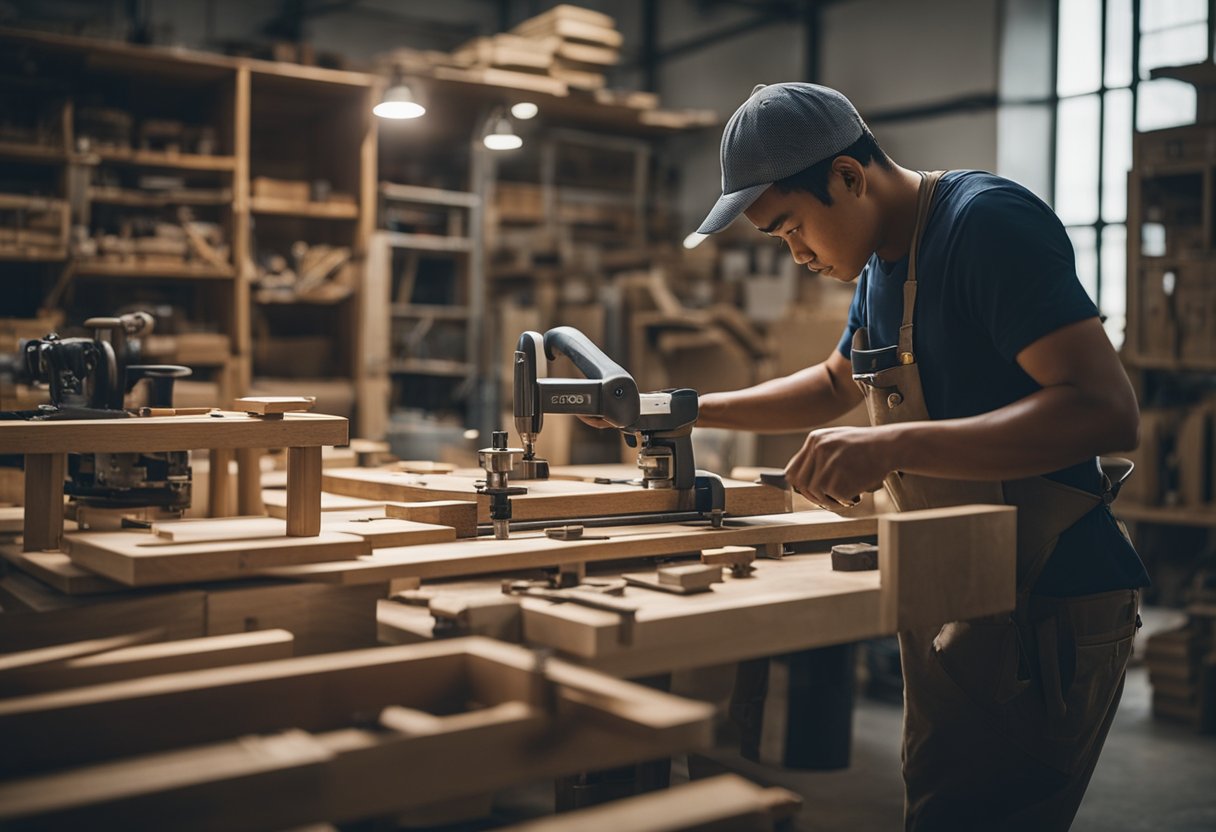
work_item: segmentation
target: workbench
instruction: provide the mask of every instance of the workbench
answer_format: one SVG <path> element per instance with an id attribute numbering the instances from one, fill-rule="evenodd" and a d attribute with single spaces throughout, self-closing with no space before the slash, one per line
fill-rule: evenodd
<path id="1" fill-rule="evenodd" d="M 0 453 L 25 456 L 24 545 L 27 551 L 59 549 L 63 531 L 63 490 L 67 453 L 151 452 L 211 449 L 211 471 L 226 471 L 233 451 L 285 447 L 289 449 L 287 522 L 289 535 L 310 536 L 319 533 L 321 446 L 345 444 L 348 440 L 348 423 L 345 418 L 320 414 L 288 413 L 279 418 L 261 418 L 238 412 L 216 411 L 209 415 L 136 417 L 110 420 L 0 421 Z M 227 482 L 225 477 L 211 476 L 213 483 Z"/>

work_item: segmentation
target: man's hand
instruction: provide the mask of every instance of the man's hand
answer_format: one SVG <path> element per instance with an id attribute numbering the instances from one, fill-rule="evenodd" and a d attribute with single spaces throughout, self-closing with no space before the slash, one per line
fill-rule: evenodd
<path id="1" fill-rule="evenodd" d="M 879 490 L 887 473 L 895 470 L 885 432 L 871 427 L 834 427 L 815 430 L 809 433 L 801 449 L 787 464 L 785 471 L 787 481 L 796 492 L 822 507 L 852 506 L 861 493 Z"/>

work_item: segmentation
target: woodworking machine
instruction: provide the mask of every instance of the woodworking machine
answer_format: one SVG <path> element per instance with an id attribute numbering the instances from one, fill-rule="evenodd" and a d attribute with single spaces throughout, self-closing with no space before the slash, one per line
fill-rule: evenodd
<path id="1" fill-rule="evenodd" d="M 142 364 L 142 339 L 153 331 L 154 318 L 144 311 L 116 317 L 86 319 L 85 324 L 94 336 L 64 338 L 55 333 L 23 342 L 17 355 L 4 360 L 0 372 L 19 382 L 48 387 L 51 403 L 32 410 L 0 412 L 0 419 L 37 421 L 126 419 L 135 415 L 124 408 L 124 399 L 142 379 L 149 380 L 148 406 L 171 407 L 174 379 L 190 375 L 191 370 L 185 366 Z M 156 507 L 178 513 L 190 505 L 191 475 L 188 451 L 123 453 L 70 453 L 65 489 L 78 503 L 103 508 Z"/>

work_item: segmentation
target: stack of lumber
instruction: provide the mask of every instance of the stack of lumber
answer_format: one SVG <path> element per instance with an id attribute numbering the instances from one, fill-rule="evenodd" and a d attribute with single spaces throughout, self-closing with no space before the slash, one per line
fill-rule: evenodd
<path id="1" fill-rule="evenodd" d="M 1161 719 L 1183 723 L 1199 731 L 1208 732 L 1216 731 L 1216 654 L 1213 650 L 1212 627 L 1216 617 L 1216 608 L 1193 604 L 1188 610 L 1191 619 L 1185 626 L 1153 635 L 1149 638 L 1145 657 L 1153 690 L 1152 707 L 1154 716 Z"/>
<path id="2" fill-rule="evenodd" d="M 498 69 L 545 75 L 563 82 L 571 88 L 594 91 L 605 88 L 604 69 L 618 63 L 622 38 L 613 18 L 605 14 L 567 4 L 563 4 L 521 23 L 510 32 L 473 40 L 454 50 L 452 57 L 458 65 L 470 68 Z"/>

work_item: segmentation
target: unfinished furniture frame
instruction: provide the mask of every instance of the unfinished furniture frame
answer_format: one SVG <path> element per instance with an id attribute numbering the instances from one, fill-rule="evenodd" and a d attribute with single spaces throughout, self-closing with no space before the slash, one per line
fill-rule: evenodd
<path id="1" fill-rule="evenodd" d="M 350 435 L 348 421 L 342 417 L 303 413 L 287 413 L 280 419 L 262 419 L 243 413 L 218 411 L 207 415 L 151 417 L 109 420 L 21 421 L 0 422 L 0 454 L 24 454 L 25 463 L 24 549 L 28 551 L 59 549 L 63 534 L 63 486 L 68 452 L 154 452 L 207 448 L 212 450 L 212 480 L 227 480 L 218 473 L 225 470 L 232 449 L 289 447 L 287 533 L 293 536 L 314 536 L 320 533 L 321 446 L 346 444 Z"/>
<path id="2" fill-rule="evenodd" d="M 7 830 L 72 825 L 132 829 L 286 828 L 319 821 L 340 822 L 391 814 L 411 808 L 586 769 L 620 766 L 708 745 L 714 708 L 553 660 L 543 662 L 526 649 L 474 637 L 425 645 L 384 648 L 188 672 L 0 701 L 0 733 L 6 737 L 0 763 L 0 822 Z"/>

